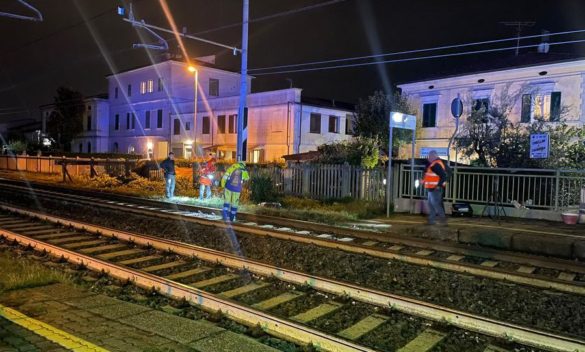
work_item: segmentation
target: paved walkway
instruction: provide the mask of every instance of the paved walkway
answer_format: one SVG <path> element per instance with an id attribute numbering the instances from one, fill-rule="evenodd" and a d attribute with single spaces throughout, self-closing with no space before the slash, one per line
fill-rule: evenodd
<path id="1" fill-rule="evenodd" d="M 106 350 L 131 352 L 136 351 L 176 351 L 214 352 L 243 351 L 274 352 L 275 350 L 248 337 L 231 332 L 207 322 L 183 318 L 143 306 L 121 301 L 107 296 L 95 294 L 71 285 L 59 283 L 52 285 L 9 292 L 0 296 L 0 304 L 28 317 L 69 334 L 73 337 L 96 345 Z M 46 340 L 55 336 L 42 337 L 4 318 L 0 318 L 0 351 L 95 351 L 95 349 L 77 347 L 68 349 Z"/>

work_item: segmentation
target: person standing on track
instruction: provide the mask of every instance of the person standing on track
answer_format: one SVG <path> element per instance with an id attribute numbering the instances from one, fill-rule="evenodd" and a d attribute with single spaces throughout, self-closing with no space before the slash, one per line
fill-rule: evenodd
<path id="1" fill-rule="evenodd" d="M 212 194 L 212 187 L 215 173 L 216 169 L 215 164 L 215 158 L 212 156 L 210 156 L 210 160 L 206 161 L 200 171 L 200 175 L 199 180 L 200 185 L 199 200 L 203 201 L 204 197 L 204 193 L 207 193 L 205 197 L 206 200 L 210 199 Z"/>
<path id="2" fill-rule="evenodd" d="M 424 174 L 423 181 L 424 186 L 428 193 L 428 203 L 429 209 L 428 224 L 433 225 L 435 224 L 435 218 L 438 217 L 438 221 L 441 225 L 446 226 L 447 222 L 443 205 L 443 192 L 447 178 L 447 170 L 445 164 L 438 156 L 437 151 L 433 150 L 429 152 L 428 161 Z"/>
<path id="3" fill-rule="evenodd" d="M 222 214 L 224 221 L 235 221 L 239 203 L 240 194 L 242 190 L 243 182 L 249 180 L 249 174 L 246 168 L 245 162 L 241 161 L 234 164 L 228 168 L 222 178 L 221 185 L 224 189 L 224 202 Z"/>
<path id="4" fill-rule="evenodd" d="M 163 171 L 165 180 L 165 187 L 166 195 L 165 193 L 166 198 L 171 199 L 174 197 L 175 183 L 176 174 L 175 169 L 174 153 L 170 152 L 167 159 L 166 159 L 159 165 Z"/>

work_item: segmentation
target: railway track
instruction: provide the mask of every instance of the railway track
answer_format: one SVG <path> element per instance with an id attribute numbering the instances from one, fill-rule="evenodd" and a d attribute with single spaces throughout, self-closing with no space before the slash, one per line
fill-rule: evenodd
<path id="1" fill-rule="evenodd" d="M 438 346 L 462 342 L 453 336 L 466 331 L 493 337 L 484 339 L 483 351 L 504 351 L 498 344 L 516 343 L 550 351 L 585 351 L 585 341 L 494 320 L 350 284 L 276 267 L 230 254 L 196 246 L 154 237 L 125 232 L 3 205 L 0 214 L 0 235 L 8 240 L 86 266 L 92 270 L 105 271 L 115 278 L 132 281 L 138 286 L 157 289 L 160 293 L 176 299 L 183 299 L 209 310 L 220 310 L 230 318 L 247 325 L 259 325 L 270 334 L 299 343 L 310 343 L 326 351 L 429 351 Z M 515 344 L 516 350 L 531 350 Z M 331 326 L 328 322 L 343 322 Z"/>
<path id="2" fill-rule="evenodd" d="M 344 228 L 278 218 L 248 215 L 249 218 L 256 218 L 255 222 L 244 220 L 228 226 L 221 221 L 216 209 L 204 209 L 197 207 L 178 205 L 132 197 L 115 197 L 106 194 L 106 199 L 95 193 L 80 195 L 59 192 L 55 190 L 35 189 L 35 195 L 58 200 L 105 208 L 164 219 L 179 220 L 209 226 L 224 228 L 228 227 L 239 233 L 270 237 L 302 243 L 308 243 L 327 248 L 337 249 L 352 253 L 366 254 L 378 258 L 397 260 L 402 262 L 499 280 L 546 289 L 550 289 L 573 294 L 585 295 L 585 266 L 580 263 L 562 259 L 548 258 L 483 248 L 472 248 L 465 246 L 420 239 L 410 239 L 390 234 Z M 2 185 L 3 189 L 21 192 L 30 190 L 27 187 L 11 182 Z"/>

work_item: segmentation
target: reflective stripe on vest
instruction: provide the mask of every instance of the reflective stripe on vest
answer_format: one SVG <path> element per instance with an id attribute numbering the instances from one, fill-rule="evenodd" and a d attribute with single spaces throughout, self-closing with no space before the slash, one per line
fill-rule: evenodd
<path id="1" fill-rule="evenodd" d="M 432 167 L 436 164 L 439 164 L 445 171 L 445 166 L 442 161 L 441 159 L 436 159 L 428 166 L 425 172 L 423 179 L 424 185 L 426 189 L 430 189 L 435 188 L 437 187 L 441 177 L 432 171 Z"/>

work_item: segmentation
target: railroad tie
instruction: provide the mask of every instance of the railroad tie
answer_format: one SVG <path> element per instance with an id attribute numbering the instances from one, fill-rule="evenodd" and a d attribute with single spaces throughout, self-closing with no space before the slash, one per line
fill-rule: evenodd
<path id="1" fill-rule="evenodd" d="M 336 311 L 344 305 L 337 302 L 331 301 L 322 304 L 309 310 L 291 317 L 290 319 L 303 323 L 307 323 Z"/>
<path id="2" fill-rule="evenodd" d="M 492 268 L 497 266 L 499 263 L 496 261 L 494 261 L 488 260 L 483 262 L 479 265 Z"/>
<path id="3" fill-rule="evenodd" d="M 455 262 L 461 261 L 464 257 L 465 259 L 465 256 L 459 255 L 452 255 L 446 258 L 446 259 L 450 261 L 457 261 Z"/>
<path id="4" fill-rule="evenodd" d="M 176 260 L 178 261 L 174 261 L 166 263 L 150 266 L 141 269 L 142 271 L 149 272 L 153 272 L 166 269 L 174 268 L 186 264 L 186 262 L 182 260 Z"/>
<path id="5" fill-rule="evenodd" d="M 268 283 L 260 282 L 253 282 L 248 284 L 241 287 L 226 291 L 219 293 L 219 295 L 228 298 L 232 298 L 261 289 L 269 285 Z"/>
<path id="6" fill-rule="evenodd" d="M 510 352 L 509 350 L 505 349 L 492 345 L 488 345 L 484 351 L 482 352 Z"/>
<path id="7" fill-rule="evenodd" d="M 86 248 L 79 250 L 81 252 L 87 254 L 91 254 L 103 251 L 107 251 L 120 248 L 127 247 L 127 244 L 113 244 L 111 245 L 101 246 Z"/>
<path id="8" fill-rule="evenodd" d="M 397 352 L 424 352 L 429 351 L 432 349 L 448 335 L 442 332 L 437 331 L 432 329 L 426 329 L 420 334 L 403 347 L 397 350 Z"/>
<path id="9" fill-rule="evenodd" d="M 47 241 L 54 244 L 61 244 L 69 242 L 79 241 L 91 239 L 94 237 L 87 235 L 79 235 L 81 236 L 63 237 L 65 238 L 51 239 Z"/>
<path id="10" fill-rule="evenodd" d="M 276 307 L 282 304 L 304 296 L 304 293 L 299 292 L 295 291 L 286 292 L 277 296 L 260 302 L 253 305 L 252 307 L 257 309 L 264 310 L 268 310 Z"/>
<path id="11" fill-rule="evenodd" d="M 533 274 L 536 269 L 535 267 L 529 266 L 520 266 L 517 270 L 517 272 L 527 274 Z"/>
<path id="12" fill-rule="evenodd" d="M 398 245 L 394 245 L 390 247 L 387 249 L 394 251 L 399 251 L 403 249 L 405 247 Z"/>
<path id="13" fill-rule="evenodd" d="M 48 229 L 43 230 L 27 231 L 25 233 L 32 236 L 48 234 L 54 233 L 59 230 L 53 227 Z"/>
<path id="14" fill-rule="evenodd" d="M 105 243 L 107 241 L 98 239 L 99 240 L 94 240 L 79 242 L 70 243 L 66 244 L 63 244 L 62 247 L 70 249 L 76 249 L 88 246 L 94 246 L 96 245 Z"/>
<path id="15" fill-rule="evenodd" d="M 118 257 L 137 254 L 139 253 L 143 253 L 144 251 L 143 249 L 133 248 L 135 249 L 131 249 L 113 252 L 99 255 L 97 257 L 101 259 L 107 260 L 111 260 Z"/>
<path id="16" fill-rule="evenodd" d="M 380 242 L 372 241 L 368 241 L 364 242 L 360 245 L 367 246 L 371 246 L 369 247 L 377 245 Z"/>
<path id="17" fill-rule="evenodd" d="M 117 262 L 117 264 L 124 265 L 128 266 L 129 265 L 137 264 L 145 262 L 150 261 L 161 259 L 161 257 L 157 255 L 150 255 L 148 256 L 147 256 L 136 258 L 121 261 Z"/>
<path id="18" fill-rule="evenodd" d="M 576 277 L 576 274 L 574 273 L 566 272 L 562 272 L 558 275 L 558 279 L 560 280 L 567 281 L 574 281 Z"/>
<path id="19" fill-rule="evenodd" d="M 63 232 L 59 233 L 54 233 L 39 235 L 40 236 L 32 235 L 35 239 L 37 239 L 46 240 L 56 238 L 66 237 L 74 235 L 78 235 L 81 233 L 75 232 Z"/>
<path id="20" fill-rule="evenodd" d="M 171 280 L 175 280 L 184 278 L 202 273 L 207 272 L 211 270 L 211 268 L 205 267 L 198 267 L 200 268 L 196 268 L 189 270 L 165 276 L 165 278 Z"/>
<path id="21" fill-rule="evenodd" d="M 389 318 L 385 316 L 377 314 L 373 314 L 359 321 L 353 325 L 337 333 L 337 335 L 352 341 L 358 339 L 362 336 L 373 330 L 382 324 L 386 322 Z"/>
<path id="22" fill-rule="evenodd" d="M 428 256 L 434 253 L 434 251 L 430 250 L 421 250 L 419 251 L 414 254 L 421 256 Z"/>
<path id="23" fill-rule="evenodd" d="M 239 276 L 234 274 L 226 274 L 224 275 L 223 275 L 204 280 L 191 283 L 188 285 L 190 286 L 201 289 L 207 287 L 217 284 L 222 283 L 239 278 Z"/>
<path id="24" fill-rule="evenodd" d="M 45 225 L 40 225 L 36 224 L 38 225 L 30 225 L 26 226 L 12 227 L 11 230 L 17 232 L 21 233 L 25 233 L 28 231 L 40 230 L 44 229 L 46 230 L 54 227 Z"/>

